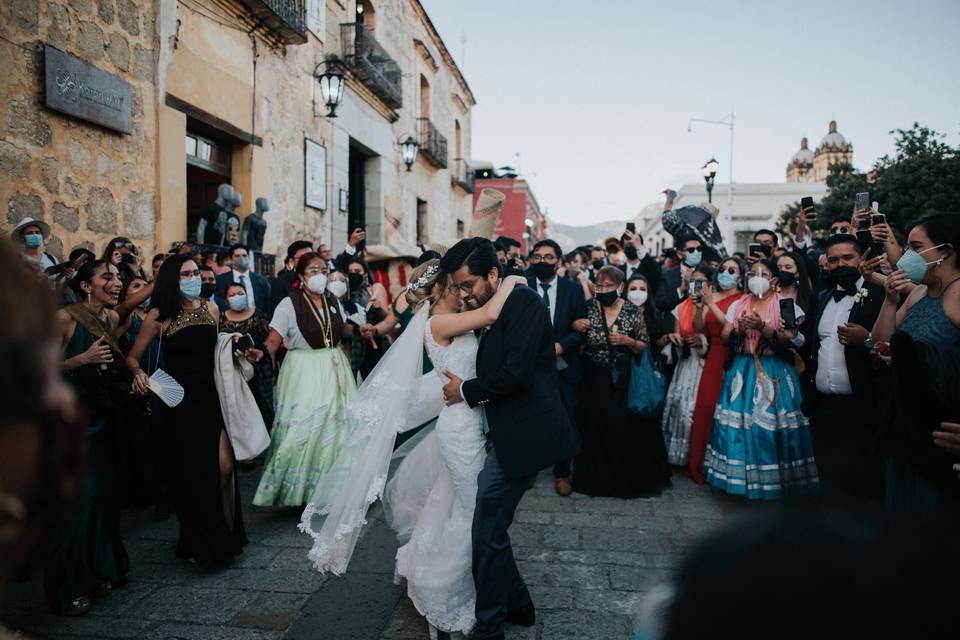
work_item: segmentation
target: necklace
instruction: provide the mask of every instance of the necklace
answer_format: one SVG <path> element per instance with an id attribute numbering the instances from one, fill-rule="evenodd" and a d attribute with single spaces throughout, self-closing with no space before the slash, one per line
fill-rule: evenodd
<path id="1" fill-rule="evenodd" d="M 321 333 L 325 348 L 329 348 L 333 345 L 332 324 L 330 317 L 330 311 L 325 295 L 320 296 L 322 306 L 324 313 L 322 318 L 310 294 L 304 291 L 305 297 L 311 310 L 321 329 Z"/>

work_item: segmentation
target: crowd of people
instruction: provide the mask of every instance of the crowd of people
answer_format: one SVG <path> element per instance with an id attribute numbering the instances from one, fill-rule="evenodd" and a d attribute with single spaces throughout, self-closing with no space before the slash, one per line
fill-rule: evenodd
<path id="1" fill-rule="evenodd" d="M 761 500 L 789 498 L 847 500 L 929 515 L 960 505 L 960 366 L 960 214 L 931 215 L 900 231 L 871 221 L 869 209 L 833 221 L 828 234 L 816 239 L 806 225 L 815 212 L 804 210 L 794 236 L 758 230 L 747 252 L 724 256 L 695 233 L 676 236 L 674 248 L 654 257 L 631 226 L 618 236 L 565 253 L 553 239 L 538 240 L 528 248 L 508 237 L 493 242 L 503 275 L 536 291 L 552 324 L 558 390 L 563 409 L 581 438 L 579 453 L 553 466 L 556 493 L 629 498 L 659 495 L 679 472 L 719 492 Z M 11 390 L 4 415 L 43 422 L 43 459 L 58 459 L 71 479 L 23 497 L 26 504 L 74 504 L 43 545 L 46 598 L 57 612 L 79 616 L 123 582 L 131 567 L 118 528 L 123 506 L 152 504 L 157 521 L 175 512 L 180 528 L 175 554 L 189 562 L 220 565 L 239 555 L 246 543 L 237 473 L 259 463 L 263 468 L 253 504 L 295 508 L 335 499 L 314 494 L 322 477 L 338 467 L 355 423 L 346 410 L 356 391 L 415 315 L 408 296 L 394 296 L 375 280 L 363 254 L 364 231 L 354 229 L 343 252 L 334 257 L 328 247 L 302 239 L 289 245 L 281 272 L 269 278 L 254 271 L 249 249 L 241 244 L 208 253 L 183 243 L 145 263 L 143 252 L 127 238 L 111 239 L 101 255 L 77 247 L 62 264 L 43 250 L 50 231 L 45 222 L 27 219 L 17 226 L 0 254 L 7 273 L 0 296 L 26 312 L 3 339 Z M 269 447 L 239 460 L 221 374 L 225 366 L 242 372 L 255 417 L 269 430 Z M 159 371 L 183 388 L 183 401 L 169 407 L 155 394 Z M 85 442 L 86 464 L 71 458 L 64 438 Z M 436 264 L 443 255 L 426 250 L 411 266 Z M 31 341 L 37 357 L 31 362 L 18 340 Z M 421 371 L 435 368 L 425 344 Z M 434 336 L 442 347 L 450 337 L 437 326 Z M 63 381 L 71 386 L 78 405 L 72 409 Z"/>

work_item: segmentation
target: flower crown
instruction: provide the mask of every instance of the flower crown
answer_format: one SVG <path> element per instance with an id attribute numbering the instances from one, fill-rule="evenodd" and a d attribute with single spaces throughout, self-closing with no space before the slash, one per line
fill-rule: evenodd
<path id="1" fill-rule="evenodd" d="M 430 279 L 440 271 L 439 265 L 431 265 L 414 281 L 409 285 L 408 289 L 418 289 L 426 287 L 429 283 Z"/>

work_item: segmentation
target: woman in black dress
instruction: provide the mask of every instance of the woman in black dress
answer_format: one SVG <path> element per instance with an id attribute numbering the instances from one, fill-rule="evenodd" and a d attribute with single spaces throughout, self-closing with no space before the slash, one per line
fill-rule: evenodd
<path id="1" fill-rule="evenodd" d="M 596 278 L 594 298 L 587 303 L 588 318 L 574 322 L 574 327 L 586 333 L 583 368 L 584 374 L 580 387 L 580 400 L 577 411 L 577 422 L 582 438 L 581 452 L 574 461 L 573 490 L 587 495 L 629 498 L 654 496 L 670 485 L 670 474 L 659 418 L 643 418 L 628 410 L 627 401 L 631 359 L 647 348 L 660 350 L 666 333 L 663 319 L 648 303 L 640 307 L 623 298 L 624 274 L 617 268 L 608 266 L 599 270 Z"/>
<path id="2" fill-rule="evenodd" d="M 226 431 L 214 379 L 215 348 L 217 343 L 219 312 L 215 304 L 201 299 L 201 280 L 198 264 L 188 256 L 179 255 L 168 258 L 160 269 L 152 297 L 152 304 L 135 343 L 127 359 L 127 365 L 134 374 L 134 391 L 143 394 L 149 390 L 149 379 L 138 362 L 154 337 L 159 337 L 166 370 L 184 389 L 184 398 L 175 408 L 165 411 L 163 419 L 171 439 L 174 504 L 180 527 L 177 556 L 200 564 L 224 562 L 241 553 L 246 541 L 233 453 Z"/>

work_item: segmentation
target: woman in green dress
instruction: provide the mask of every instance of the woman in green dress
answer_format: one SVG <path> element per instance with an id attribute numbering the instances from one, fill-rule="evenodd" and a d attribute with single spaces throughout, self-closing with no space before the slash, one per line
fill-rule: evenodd
<path id="1" fill-rule="evenodd" d="M 87 459 L 84 480 L 82 505 L 76 517 L 50 539 L 46 547 L 44 568 L 46 597 L 55 610 L 65 615 L 81 615 L 90 609 L 91 599 L 109 595 L 113 586 L 125 583 L 130 563 L 119 535 L 119 502 L 117 494 L 115 443 L 114 431 L 119 407 L 127 393 L 129 379 L 122 367 L 123 355 L 121 347 L 115 336 L 119 321 L 117 313 L 109 308 L 118 302 L 121 284 L 116 266 L 102 261 L 91 261 L 82 266 L 72 282 L 81 301 L 58 311 L 64 355 L 63 368 L 89 418 L 86 437 Z"/>
<path id="2" fill-rule="evenodd" d="M 267 352 L 272 355 L 285 343 L 287 350 L 278 378 L 276 412 L 265 466 L 254 501 L 257 506 L 303 506 L 311 499 L 318 479 L 333 467 L 350 433 L 351 423 L 346 416 L 346 407 L 356 388 L 350 362 L 339 347 L 342 338 L 353 336 L 353 326 L 347 323 L 343 307 L 327 288 L 327 264 L 318 254 L 311 252 L 301 257 L 296 268 L 299 279 L 295 289 L 275 309 L 266 343 Z"/>

